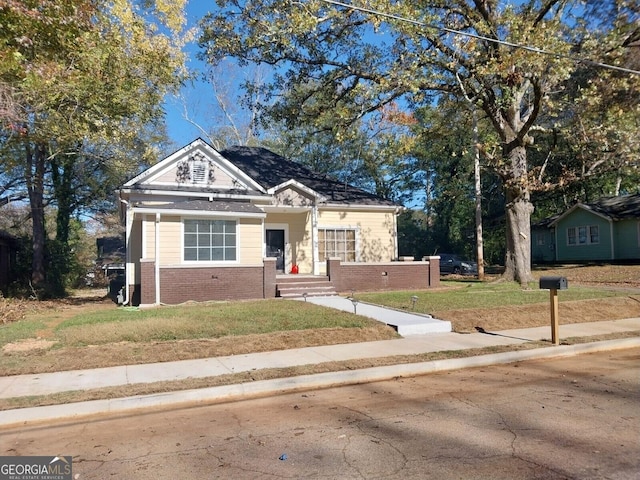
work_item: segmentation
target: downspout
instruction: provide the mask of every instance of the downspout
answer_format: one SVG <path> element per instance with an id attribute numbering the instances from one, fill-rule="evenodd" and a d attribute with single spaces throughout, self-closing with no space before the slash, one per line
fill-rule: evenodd
<path id="1" fill-rule="evenodd" d="M 132 225 L 133 223 L 132 219 L 133 213 L 131 208 L 129 202 L 121 198 L 120 201 L 124 204 L 126 209 L 125 214 L 125 232 L 126 237 L 125 270 L 125 288 L 124 297 L 121 303 L 123 305 L 127 305 L 130 300 L 130 282 L 131 272 L 133 268 L 133 264 L 131 262 L 131 250 L 130 246 Z"/>
<path id="2" fill-rule="evenodd" d="M 159 248 L 160 234 L 160 224 L 161 214 L 156 212 L 155 225 L 155 289 L 155 304 L 160 306 L 160 264 L 159 266 L 160 258 Z"/>
<path id="3" fill-rule="evenodd" d="M 612 219 L 608 219 L 609 225 L 610 236 L 611 248 L 611 260 L 615 260 L 615 250 L 613 228 L 613 223 Z"/>

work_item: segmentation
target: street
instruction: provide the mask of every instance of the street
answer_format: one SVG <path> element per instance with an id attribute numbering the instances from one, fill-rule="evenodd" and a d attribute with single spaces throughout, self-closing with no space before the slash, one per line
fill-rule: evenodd
<path id="1" fill-rule="evenodd" d="M 638 479 L 640 475 L 640 348 L 434 374 L 420 377 L 249 400 L 239 402 L 57 424 L 0 430 L 2 455 L 73 455 L 73 474 L 76 479 L 180 479 L 225 478 L 236 479 L 275 478 L 382 479 Z"/>

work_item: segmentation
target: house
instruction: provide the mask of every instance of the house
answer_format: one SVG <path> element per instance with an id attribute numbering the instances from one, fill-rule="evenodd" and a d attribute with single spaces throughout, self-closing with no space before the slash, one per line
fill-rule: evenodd
<path id="1" fill-rule="evenodd" d="M 555 248 L 556 244 L 555 233 L 555 229 L 551 224 L 558 218 L 558 214 L 544 219 L 536 223 L 531 225 L 531 257 L 533 263 L 547 263 L 556 261 L 556 253 Z"/>
<path id="2" fill-rule="evenodd" d="M 427 288 L 439 280 L 437 261 L 401 262 L 405 268 L 398 270 L 397 245 L 397 216 L 401 209 L 398 205 L 362 190 L 315 173 L 262 147 L 234 147 L 219 152 L 201 139 L 197 139 L 127 182 L 119 192 L 122 214 L 126 227 L 126 290 L 123 302 L 143 305 L 174 304 L 189 301 L 268 298 L 302 293 L 301 286 L 286 283 L 315 282 L 315 292 L 310 285 L 303 290 L 309 293 L 392 288 Z"/>
<path id="3" fill-rule="evenodd" d="M 14 279 L 12 273 L 15 264 L 18 245 L 18 239 L 4 230 L 0 230 L 0 294 L 7 295 L 7 288 Z"/>
<path id="4" fill-rule="evenodd" d="M 591 203 L 578 203 L 562 214 L 548 219 L 532 227 L 532 260 L 537 261 L 578 262 L 599 261 L 633 261 L 640 260 L 640 194 L 603 198 Z"/>

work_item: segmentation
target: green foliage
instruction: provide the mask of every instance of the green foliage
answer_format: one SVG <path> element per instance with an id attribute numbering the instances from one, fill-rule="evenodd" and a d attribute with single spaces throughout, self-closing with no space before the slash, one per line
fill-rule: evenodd
<path id="1" fill-rule="evenodd" d="M 524 283 L 530 279 L 530 261 L 522 242 L 528 242 L 532 192 L 576 181 L 578 177 L 616 168 L 620 161 L 629 166 L 637 151 L 633 134 L 638 111 L 624 112 L 625 95 L 606 95 L 610 79 L 616 77 L 616 92 L 635 91 L 637 76 L 620 75 L 575 60 L 572 56 L 622 65 L 628 63 L 625 42 L 635 30 L 637 12 L 629 2 L 599 1 L 597 8 L 585 8 L 579 0 L 504 2 L 472 2 L 461 0 L 442 2 L 367 2 L 368 13 L 351 7 L 342 8 L 317 0 L 300 3 L 283 0 L 259 0 L 243 4 L 234 0 L 219 0 L 219 8 L 203 18 L 200 44 L 203 48 L 202 57 L 214 65 L 230 56 L 246 63 L 266 64 L 277 68 L 270 84 L 251 86 L 250 92 L 262 91 L 262 105 L 269 118 L 292 128 L 302 123 L 322 132 L 329 128 L 334 135 L 392 104 L 432 105 L 435 98 L 467 98 L 493 132 L 480 140 L 485 164 L 501 180 L 505 201 L 506 276 Z M 545 136 L 560 120 L 568 124 L 579 117 L 565 113 L 567 87 L 583 70 L 587 71 L 594 88 L 581 88 L 574 108 L 582 110 L 579 121 L 566 130 L 566 138 L 573 143 L 582 121 L 590 122 L 590 131 L 579 156 L 553 158 L 541 151 L 533 166 L 527 161 L 537 136 Z M 455 244 L 463 241 L 464 228 L 452 225 L 450 237 Z M 591 97 L 615 99 L 603 112 Z M 424 184 L 429 185 L 431 169 L 424 169 Z M 462 209 L 448 209 L 455 216 L 463 216 Z M 587 155 L 595 146 L 601 150 L 597 156 Z M 465 197 L 452 190 L 456 202 Z M 438 195 L 428 191 L 429 202 Z M 544 161 L 550 157 L 554 167 Z M 528 48 L 513 48 L 516 43 Z"/>
<path id="2" fill-rule="evenodd" d="M 23 188 L 29 192 L 33 233 L 32 283 L 42 296 L 62 295 L 70 268 L 69 221 L 80 210 L 112 208 L 112 190 L 148 161 L 159 139 L 153 131 L 162 132 L 162 104 L 166 94 L 177 89 L 184 77 L 181 28 L 184 23 L 183 0 L 169 2 L 158 0 L 154 2 L 71 0 L 29 2 L 11 2 L 0 9 L 0 58 L 11 60 L 0 64 L 0 99 L 11 108 L 0 109 L 1 145 L 3 156 L 11 167 L 0 174 L 24 176 Z M 48 246 L 43 211 L 51 203 L 56 205 L 58 214 L 55 243 Z M 53 265 L 46 269 L 47 250 Z"/>

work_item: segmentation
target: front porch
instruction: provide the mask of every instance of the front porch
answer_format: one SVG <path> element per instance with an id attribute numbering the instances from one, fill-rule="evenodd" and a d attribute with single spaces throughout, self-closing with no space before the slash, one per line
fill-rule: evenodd
<path id="1" fill-rule="evenodd" d="M 438 287 L 440 280 L 439 257 L 427 257 L 421 261 L 415 261 L 411 258 L 392 262 L 369 263 L 359 262 L 343 262 L 337 258 L 331 258 L 326 261 L 326 275 L 295 274 L 281 274 L 276 270 L 276 258 L 264 258 L 262 265 L 222 267 L 216 266 L 207 267 L 157 266 L 153 260 L 144 260 L 140 263 L 141 283 L 129 285 L 130 298 L 139 298 L 140 305 L 178 304 L 188 301 L 218 301 L 284 297 L 325 296 L 356 292 L 394 290 L 418 290 Z"/>

